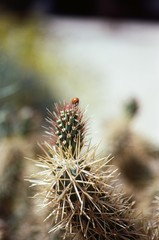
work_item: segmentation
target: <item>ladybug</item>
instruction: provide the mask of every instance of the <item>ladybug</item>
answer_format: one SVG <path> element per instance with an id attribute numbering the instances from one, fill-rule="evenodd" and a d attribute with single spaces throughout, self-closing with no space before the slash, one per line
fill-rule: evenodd
<path id="1" fill-rule="evenodd" d="M 72 99 L 72 103 L 75 107 L 76 106 L 79 104 L 79 98 L 76 97 Z"/>

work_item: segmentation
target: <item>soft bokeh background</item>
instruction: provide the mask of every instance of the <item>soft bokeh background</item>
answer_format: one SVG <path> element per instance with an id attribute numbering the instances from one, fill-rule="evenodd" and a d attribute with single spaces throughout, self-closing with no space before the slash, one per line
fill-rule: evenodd
<path id="1" fill-rule="evenodd" d="M 33 172 L 33 164 L 23 159 L 26 157 L 35 158 L 40 151 L 37 146 L 37 142 L 43 140 L 44 131 L 41 126 L 46 126 L 45 119 L 47 113 L 46 108 L 52 109 L 54 102 L 65 100 L 70 102 L 73 97 L 79 97 L 82 109 L 88 106 L 87 115 L 89 119 L 90 135 L 94 144 L 101 142 L 99 148 L 103 155 L 111 154 L 115 157 L 113 162 L 121 172 L 121 180 L 128 194 L 134 194 L 138 204 L 146 214 L 152 206 L 152 202 L 159 189 L 158 179 L 159 161 L 159 132 L 158 128 L 159 116 L 159 96 L 158 92 L 159 82 L 159 4 L 157 0 L 136 1 L 112 0 L 88 1 L 41 0 L 19 1 L 1 0 L 0 5 L 0 137 L 1 141 L 0 198 L 0 239 L 31 239 L 55 239 L 55 236 L 47 236 L 47 226 L 42 233 L 41 228 L 42 220 L 37 220 L 37 214 L 41 215 L 35 210 L 36 202 L 27 198 L 33 194 L 24 178 Z"/>

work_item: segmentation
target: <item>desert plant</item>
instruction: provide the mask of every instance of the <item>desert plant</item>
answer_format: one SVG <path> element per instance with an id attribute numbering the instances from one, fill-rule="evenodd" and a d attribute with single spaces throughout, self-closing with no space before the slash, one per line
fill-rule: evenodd
<path id="1" fill-rule="evenodd" d="M 74 98 L 70 104 L 65 103 L 56 105 L 53 112 L 49 111 L 49 116 L 48 121 L 50 126 L 46 132 L 49 137 L 41 146 L 43 150 L 44 154 L 36 161 L 36 165 L 41 169 L 29 179 L 33 186 L 37 186 L 37 193 L 35 197 L 42 198 L 41 207 L 47 209 L 48 213 L 46 219 L 51 219 L 53 220 L 50 232 L 62 232 L 62 239 L 80 239 L 102 240 L 106 239 L 111 240 L 136 240 L 147 239 L 147 232 L 141 219 L 134 209 L 131 201 L 125 197 L 121 187 L 117 183 L 117 169 L 114 169 L 113 166 L 109 166 L 110 157 L 106 157 L 102 158 L 97 155 L 97 146 L 91 146 L 90 141 L 87 140 L 87 129 L 85 115 L 79 106 L 79 98 Z"/>

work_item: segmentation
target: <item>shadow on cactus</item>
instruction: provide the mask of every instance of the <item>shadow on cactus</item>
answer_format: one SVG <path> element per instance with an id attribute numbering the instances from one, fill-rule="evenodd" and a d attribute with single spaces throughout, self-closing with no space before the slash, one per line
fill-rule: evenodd
<path id="1" fill-rule="evenodd" d="M 108 164 L 108 158 L 97 158 L 97 146 L 91 146 L 86 140 L 86 122 L 84 114 L 79 107 L 79 100 L 75 97 L 70 104 L 57 104 L 53 113 L 49 112 L 49 119 L 50 127 L 47 132 L 49 138 L 41 147 L 44 152 L 44 156 L 40 156 L 36 164 L 41 169 L 34 175 L 34 179 L 29 179 L 33 186 L 36 186 L 38 190 L 36 197 L 44 199 L 40 205 L 50 211 L 46 219 L 53 219 L 53 223 L 50 232 L 62 231 L 62 239 L 80 239 L 102 240 L 106 239 L 113 240 L 136 240 L 147 239 L 145 230 L 141 223 L 140 217 L 136 215 L 132 205 L 122 192 L 121 187 L 116 183 L 117 177 L 117 170 Z"/>

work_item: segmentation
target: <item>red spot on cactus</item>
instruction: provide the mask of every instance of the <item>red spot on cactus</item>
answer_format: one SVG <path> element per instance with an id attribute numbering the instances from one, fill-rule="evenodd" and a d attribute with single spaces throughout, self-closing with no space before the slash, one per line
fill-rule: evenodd
<path id="1" fill-rule="evenodd" d="M 79 104 L 79 98 L 76 97 L 72 99 L 72 103 L 75 107 L 76 106 Z"/>

